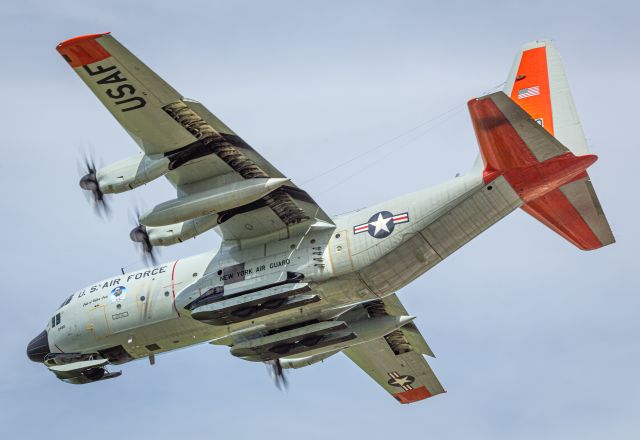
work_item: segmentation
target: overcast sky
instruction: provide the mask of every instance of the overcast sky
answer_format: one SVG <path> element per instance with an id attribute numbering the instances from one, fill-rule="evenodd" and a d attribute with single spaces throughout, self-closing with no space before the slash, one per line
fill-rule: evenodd
<path id="1" fill-rule="evenodd" d="M 203 1 L 24 1 L 3 3 L 0 19 L 3 154 L 0 163 L 2 226 L 3 313 L 0 322 L 0 437 L 49 439 L 180 438 L 306 438 L 623 439 L 640 439 L 640 323 L 638 170 L 639 8 L 636 1 L 331 2 Z M 67 385 L 25 356 L 25 347 L 67 295 L 96 280 L 140 267 L 138 255 L 128 238 L 129 213 L 134 206 L 150 207 L 175 195 L 163 179 L 113 199 L 114 215 L 107 223 L 95 217 L 77 185 L 80 150 L 89 146 L 104 165 L 137 152 L 137 147 L 55 51 L 57 43 L 72 36 L 109 31 L 185 96 L 198 99 L 283 172 L 306 189 L 328 213 L 337 214 L 435 184 L 469 168 L 478 150 L 464 103 L 504 81 L 521 43 L 551 37 L 561 52 L 589 143 L 600 159 L 589 172 L 619 243 L 596 252 L 582 253 L 519 210 L 399 293 L 438 357 L 430 363 L 449 393 L 416 404 L 400 406 L 343 355 L 290 374 L 290 391 L 277 391 L 263 366 L 233 358 L 226 347 L 199 346 L 159 356 L 153 368 L 145 360 L 123 365 L 123 377 L 85 386 Z M 166 261 L 218 247 L 219 237 L 213 232 L 162 252 Z M 374 151 L 375 147 L 452 109 L 447 115 Z M 353 158 L 347 165 L 312 179 Z"/>

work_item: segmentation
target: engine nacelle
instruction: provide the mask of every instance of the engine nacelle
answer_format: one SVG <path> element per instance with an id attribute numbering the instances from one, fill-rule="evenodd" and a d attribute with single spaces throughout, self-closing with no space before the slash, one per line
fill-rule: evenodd
<path id="1" fill-rule="evenodd" d="M 183 222 L 166 226 L 156 227 L 148 227 L 141 225 L 133 229 L 130 233 L 130 237 L 132 241 L 142 243 L 146 251 L 150 251 L 152 246 L 166 246 L 175 244 L 186 240 L 192 238 L 209 230 L 217 225 L 218 214 L 211 214 Z"/>
<path id="2" fill-rule="evenodd" d="M 140 216 L 139 220 L 141 224 L 148 226 L 157 226 L 172 225 L 189 220 L 238 207 L 252 202 L 266 195 L 290 181 L 286 178 L 253 178 L 231 183 L 204 191 L 188 195 L 183 195 L 175 199 L 161 203 Z"/>
<path id="3" fill-rule="evenodd" d="M 316 363 L 321 362 L 329 357 L 334 355 L 340 351 L 331 351 L 324 353 L 317 354 L 309 356 L 289 358 L 280 358 L 280 364 L 283 369 L 296 369 L 301 368 L 312 365 Z"/>
<path id="4" fill-rule="evenodd" d="M 104 194 L 125 192 L 150 182 L 160 177 L 169 172 L 169 159 L 162 155 L 157 155 L 149 156 L 142 154 L 121 160 L 96 171 L 96 177 L 100 191 Z"/>

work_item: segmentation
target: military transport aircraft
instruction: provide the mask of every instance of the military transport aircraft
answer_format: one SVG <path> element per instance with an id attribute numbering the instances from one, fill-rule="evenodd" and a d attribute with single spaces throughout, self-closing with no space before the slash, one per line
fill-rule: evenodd
<path id="1" fill-rule="evenodd" d="M 61 380 L 79 385 L 116 377 L 122 374 L 107 367 L 146 357 L 153 365 L 156 354 L 199 343 L 229 346 L 232 355 L 250 361 L 271 363 L 277 374 L 283 369 L 306 367 L 342 351 L 400 403 L 410 403 L 445 392 L 424 357 L 434 355 L 396 292 L 518 207 L 582 250 L 594 250 L 615 241 L 586 170 L 598 158 L 589 152 L 557 50 L 549 42 L 537 41 L 522 46 L 503 90 L 467 102 L 480 153 L 472 170 L 445 183 L 348 214 L 330 217 L 301 189 L 197 101 L 184 98 L 108 33 L 74 37 L 56 46 L 61 55 L 137 143 L 143 153 L 97 170 L 91 163 L 80 184 L 100 206 L 107 194 L 126 192 L 165 175 L 178 195 L 143 214 L 129 236 L 150 254 L 156 246 L 170 246 L 214 229 L 223 238 L 219 249 L 96 282 L 69 296 L 49 319 L 45 330 L 30 342 L 26 351 L 31 360 L 42 363 Z"/>

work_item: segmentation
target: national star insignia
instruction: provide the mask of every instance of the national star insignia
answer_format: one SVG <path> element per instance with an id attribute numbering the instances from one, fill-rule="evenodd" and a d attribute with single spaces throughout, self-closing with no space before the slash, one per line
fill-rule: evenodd
<path id="1" fill-rule="evenodd" d="M 387 383 L 392 386 L 402 388 L 406 391 L 413 389 L 412 385 L 415 381 L 415 377 L 408 375 L 400 375 L 397 371 L 393 371 L 388 373 L 390 378 Z"/>
<path id="2" fill-rule="evenodd" d="M 393 231 L 396 224 L 409 222 L 409 217 L 408 212 L 395 215 L 388 211 L 381 211 L 372 215 L 367 223 L 355 226 L 353 232 L 357 234 L 368 231 L 371 236 L 378 239 L 384 238 L 390 235 Z"/>

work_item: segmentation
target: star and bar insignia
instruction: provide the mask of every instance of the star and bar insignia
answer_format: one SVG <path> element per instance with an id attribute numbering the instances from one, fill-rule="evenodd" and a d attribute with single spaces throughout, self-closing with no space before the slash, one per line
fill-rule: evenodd
<path id="1" fill-rule="evenodd" d="M 391 386 L 399 387 L 406 391 L 411 390 L 414 388 L 412 385 L 416 379 L 412 376 L 408 375 L 401 375 L 395 371 L 387 373 L 390 378 L 387 383 Z"/>
<path id="2" fill-rule="evenodd" d="M 368 222 L 354 227 L 353 231 L 355 235 L 367 231 L 372 237 L 380 239 L 389 236 L 393 231 L 396 224 L 409 222 L 409 217 L 408 212 L 395 215 L 388 211 L 381 211 L 373 215 L 372 215 Z"/>

